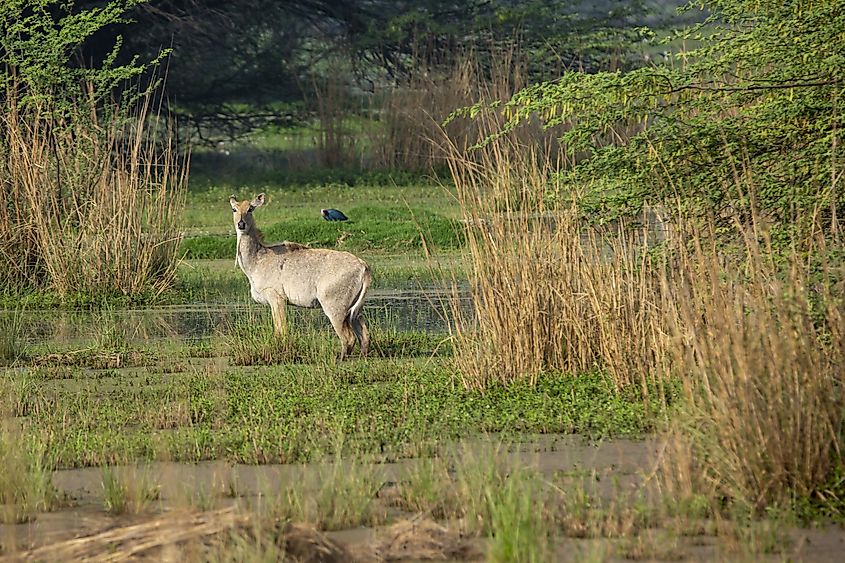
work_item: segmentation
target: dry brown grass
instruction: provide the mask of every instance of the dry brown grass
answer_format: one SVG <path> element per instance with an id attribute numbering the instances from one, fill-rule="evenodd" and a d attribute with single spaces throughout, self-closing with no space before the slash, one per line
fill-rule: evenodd
<path id="1" fill-rule="evenodd" d="M 350 106 L 353 102 L 348 93 L 350 86 L 335 77 L 319 79 L 313 77 L 310 90 L 305 94 L 312 97 L 310 103 L 316 112 L 319 123 L 316 139 L 318 165 L 331 168 L 341 168 L 359 165 L 362 150 L 360 136 L 350 129 L 349 117 L 353 112 Z"/>
<path id="2" fill-rule="evenodd" d="M 13 289 L 26 287 L 48 289 L 65 298 L 71 294 L 105 294 L 132 295 L 161 292 L 173 282 L 180 234 L 180 219 L 188 167 L 180 160 L 169 132 L 161 130 L 163 121 L 153 110 L 150 95 L 129 111 L 112 108 L 99 114 L 79 107 L 72 113 L 61 114 L 42 104 L 20 106 L 14 97 L 7 97 L 0 123 L 0 181 L 4 204 L 0 219 L 0 257 L 9 267 L 0 272 L 0 279 Z"/>
<path id="3" fill-rule="evenodd" d="M 495 49 L 490 64 L 484 65 L 472 51 L 456 55 L 452 65 L 419 70 L 400 83 L 376 93 L 378 113 L 382 126 L 372 132 L 370 142 L 374 166 L 391 169 L 418 170 L 442 170 L 447 166 L 453 146 L 462 151 L 476 144 L 488 134 L 489 123 L 466 119 L 454 119 L 443 125 L 454 110 L 472 105 L 478 102 L 491 102 L 508 99 L 527 84 L 525 56 L 517 47 L 510 46 Z M 520 139 L 541 143 L 554 142 L 557 130 L 545 131 L 536 122 L 519 129 Z M 503 124 L 502 117 L 491 112 L 487 116 L 488 120 L 495 119 L 499 125 Z"/>
<path id="4" fill-rule="evenodd" d="M 673 278 L 671 307 L 666 310 L 667 323 L 673 336 L 672 355 L 676 373 L 682 380 L 686 416 L 679 418 L 677 434 L 686 445 L 687 455 L 675 456 L 673 473 L 687 483 L 686 488 L 710 491 L 758 510 L 770 505 L 787 503 L 792 496 L 817 495 L 842 458 L 842 426 L 845 421 L 845 316 L 842 308 L 843 278 L 840 266 L 827 264 L 814 274 L 802 254 L 790 252 L 784 267 L 765 257 L 762 246 L 756 239 L 746 238 L 744 260 L 737 262 L 720 258 L 714 248 L 705 249 L 699 238 L 680 254 L 680 268 Z"/>
<path id="5" fill-rule="evenodd" d="M 191 561 L 289 561 L 320 563 L 356 561 L 373 562 L 416 560 L 477 559 L 481 552 L 468 540 L 427 518 L 417 518 L 401 521 L 381 531 L 371 541 L 355 544 L 346 549 L 312 526 L 281 521 L 258 520 L 254 514 L 238 512 L 234 507 L 206 512 L 176 512 L 148 517 L 139 522 L 122 525 L 81 537 L 56 542 L 26 551 L 11 554 L 15 561 L 61 561 L 80 560 L 105 562 L 178 560 Z"/>
<path id="6" fill-rule="evenodd" d="M 601 229 L 585 227 L 573 203 L 548 196 L 561 191 L 554 174 L 564 160 L 553 142 L 539 149 L 529 149 L 520 139 L 499 138 L 481 150 L 469 154 L 453 144 L 449 162 L 466 228 L 465 259 L 470 276 L 473 311 L 468 317 L 455 307 L 455 358 L 465 385 L 474 388 L 526 379 L 533 384 L 542 373 L 552 371 L 581 372 L 600 367 L 607 369 L 620 387 L 657 381 L 656 367 L 664 364 L 665 336 L 660 327 L 660 289 L 657 279 L 658 266 L 646 259 L 648 246 L 638 232 L 626 231 L 623 226 Z"/>
<path id="7" fill-rule="evenodd" d="M 476 545 L 461 534 L 439 524 L 430 518 L 421 515 L 410 519 L 400 521 L 382 530 L 371 543 L 351 548 L 352 554 L 360 561 L 384 562 L 393 561 L 413 561 L 436 560 L 458 561 L 476 560 L 481 556 L 481 552 Z"/>
<path id="8" fill-rule="evenodd" d="M 577 373 L 599 368 L 607 371 L 619 388 L 639 385 L 645 397 L 654 389 L 664 398 L 667 382 L 680 382 L 685 413 L 676 420 L 672 486 L 687 493 L 737 501 L 757 510 L 798 497 L 818 495 L 841 461 L 845 398 L 845 316 L 842 305 L 845 283 L 842 265 L 825 257 L 838 255 L 819 234 L 795 241 L 794 249 L 775 251 L 757 217 L 727 234 L 678 218 L 655 253 L 653 233 L 620 225 L 604 229 L 587 226 L 576 210 L 577 187 L 556 185 L 555 173 L 563 163 L 554 145 L 538 146 L 506 135 L 471 153 L 452 143 L 449 162 L 466 230 L 465 260 L 469 276 L 472 310 L 468 315 L 455 305 L 453 332 L 455 359 L 464 386 L 477 389 L 524 380 L 533 385 L 541 374 L 551 372 Z M 488 133 L 498 130 L 492 121 Z"/>

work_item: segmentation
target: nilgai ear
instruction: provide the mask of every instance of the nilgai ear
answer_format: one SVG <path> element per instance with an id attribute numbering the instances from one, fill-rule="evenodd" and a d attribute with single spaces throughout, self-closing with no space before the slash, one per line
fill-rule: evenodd
<path id="1" fill-rule="evenodd" d="M 265 193 L 260 193 L 252 200 L 251 205 L 254 209 L 255 208 L 259 207 L 265 204 L 266 198 Z"/>
<path id="2" fill-rule="evenodd" d="M 232 196 L 230 196 L 229 202 L 232 208 L 234 209 L 237 207 L 238 203 L 238 202 L 234 196 L 233 194 Z"/>

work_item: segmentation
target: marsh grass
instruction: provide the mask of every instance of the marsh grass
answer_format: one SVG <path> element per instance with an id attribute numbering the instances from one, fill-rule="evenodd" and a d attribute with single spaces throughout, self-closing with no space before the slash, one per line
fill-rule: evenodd
<path id="1" fill-rule="evenodd" d="M 259 505 L 258 510 L 278 520 L 309 523 L 318 529 L 327 531 L 384 524 L 388 518 L 386 507 L 377 501 L 377 494 L 383 482 L 380 472 L 370 464 L 353 459 L 342 459 L 303 469 L 295 481 L 278 488 L 265 487 L 263 509 Z"/>
<path id="2" fill-rule="evenodd" d="M 160 115 L 154 111 L 152 94 L 142 97 L 134 108 L 106 107 L 96 111 L 82 105 L 60 117 L 44 104 L 21 104 L 13 97 L 5 97 L 0 140 L 0 172 L 7 204 L 0 216 L 0 255 L 9 267 L 0 272 L 4 284 L 11 293 L 35 290 L 54 292 L 63 301 L 93 302 L 102 297 L 127 296 L 133 299 L 150 299 L 169 287 L 174 279 L 179 241 L 179 216 L 183 202 L 187 170 Z"/>
<path id="3" fill-rule="evenodd" d="M 719 261 L 698 243 L 681 256 L 680 281 L 672 285 L 676 298 L 669 312 L 669 326 L 676 343 L 672 350 L 676 372 L 684 374 L 684 412 L 676 420 L 676 450 L 682 454 L 671 458 L 675 467 L 667 483 L 688 495 L 701 492 L 730 500 L 731 504 L 758 513 L 770 506 L 787 506 L 797 498 L 823 498 L 826 485 L 841 463 L 845 401 L 842 391 L 845 380 L 845 318 L 841 304 L 844 282 L 840 272 L 830 268 L 822 269 L 822 281 L 809 285 L 807 260 L 797 253 L 788 253 L 784 266 L 767 257 L 763 246 L 755 240 L 745 240 L 746 258 L 741 262 Z"/>
<path id="4" fill-rule="evenodd" d="M 376 502 L 377 493 L 382 483 L 378 472 L 366 465 L 361 465 L 338 462 L 321 469 L 320 488 L 316 498 L 318 519 L 315 523 L 319 528 L 325 530 L 342 529 L 360 526 L 370 526 L 382 524 L 387 520 L 386 509 Z"/>
<path id="5" fill-rule="evenodd" d="M 0 364 L 8 364 L 13 363 L 26 355 L 26 348 L 23 337 L 23 331 L 22 316 L 20 310 L 16 310 L 0 315 Z"/>
<path id="6" fill-rule="evenodd" d="M 49 410 L 50 399 L 45 396 L 44 376 L 38 370 L 25 370 L 15 374 L 0 373 L 0 417 L 13 417 L 38 416 Z"/>
<path id="7" fill-rule="evenodd" d="M 616 553 L 625 559 L 633 561 L 677 561 L 685 559 L 685 553 L 681 548 L 679 538 L 668 531 L 662 530 L 648 530 L 634 536 L 623 538 L 616 548 Z"/>
<path id="8" fill-rule="evenodd" d="M 457 513 L 460 508 L 454 487 L 454 479 L 445 460 L 439 457 L 418 459 L 405 476 L 404 480 L 399 484 L 398 493 L 394 501 L 395 505 L 405 511 L 416 513 L 429 513 L 433 519 L 444 519 Z"/>
<path id="9" fill-rule="evenodd" d="M 574 201 L 575 193 L 567 197 L 549 197 L 571 189 L 557 184 L 555 172 L 562 158 L 554 145 L 529 150 L 516 139 L 501 137 L 477 152 L 467 154 L 452 144 L 449 161 L 466 230 L 465 261 L 469 276 L 471 311 L 466 313 L 458 298 L 458 282 L 450 282 L 455 297 L 451 310 L 455 362 L 465 386 L 478 389 L 525 380 L 534 385 L 544 372 L 584 373 L 597 368 L 606 369 L 620 389 L 636 384 L 646 397 L 654 390 L 661 396 L 663 380 L 656 373 L 665 362 L 666 340 L 660 324 L 660 289 L 653 263 L 648 260 L 646 236 L 637 231 L 627 231 L 623 225 L 596 229 L 583 223 Z"/>
<path id="10" fill-rule="evenodd" d="M 153 502 L 160 498 L 160 487 L 158 483 L 158 476 L 148 464 L 134 464 L 123 466 L 106 466 L 102 468 L 101 479 L 104 507 L 110 514 L 139 514 L 149 510 Z"/>
<path id="11" fill-rule="evenodd" d="M 449 64 L 427 67 L 425 71 L 410 74 L 403 82 L 379 92 L 382 101 L 380 111 L 382 127 L 370 130 L 373 165 L 391 169 L 441 171 L 446 168 L 447 153 L 440 141 L 445 136 L 450 143 L 465 149 L 485 137 L 484 126 L 475 120 L 448 119 L 455 108 L 464 108 L 482 100 L 506 100 L 526 85 L 528 78 L 526 54 L 513 45 L 498 47 L 491 47 L 491 59 L 483 61 L 472 50 L 456 53 Z M 541 143 L 556 138 L 556 133 L 544 130 L 538 126 L 526 126 L 519 133 L 523 139 Z"/>
<path id="12" fill-rule="evenodd" d="M 502 487 L 491 487 L 487 489 L 486 496 L 489 507 L 492 531 L 488 553 L 488 560 L 494 562 L 509 562 L 514 561 L 539 562 L 552 560 L 551 531 L 546 504 L 546 491 L 537 475 L 525 469 L 511 472 Z"/>
<path id="13" fill-rule="evenodd" d="M 43 442 L 35 439 L 14 434 L 4 428 L 0 430 L 0 457 L 3 461 L 0 477 L 0 522 L 14 524 L 28 522 L 36 517 L 37 513 L 50 511 L 57 505 L 59 498 L 58 492 L 52 484 L 52 465 L 48 451 Z"/>
<path id="14" fill-rule="evenodd" d="M 94 369 L 114 369 L 150 365 L 154 364 L 157 358 L 153 350 L 130 345 L 130 331 L 125 322 L 114 310 L 107 307 L 90 314 L 94 319 L 92 332 L 89 337 L 88 345 L 80 348 L 44 353 L 33 353 L 32 364 L 40 366 L 86 367 Z"/>
<path id="15" fill-rule="evenodd" d="M 501 442 L 495 443 L 483 442 L 479 444 L 459 447 L 449 454 L 453 459 L 454 485 L 455 495 L 458 500 L 455 513 L 447 516 L 460 519 L 460 528 L 469 534 L 489 535 L 493 529 L 491 507 L 487 491 L 503 489 L 508 473 L 511 468 L 507 452 L 509 445 Z"/>
<path id="16" fill-rule="evenodd" d="M 583 539 L 606 538 L 614 539 L 633 537 L 665 521 L 665 515 L 655 506 L 650 505 L 643 497 L 642 493 L 636 494 L 619 490 L 610 495 L 601 495 L 595 486 L 575 480 L 560 486 L 549 482 L 550 491 L 548 503 L 549 518 L 564 536 Z"/>
<path id="17" fill-rule="evenodd" d="M 291 363 L 318 363 L 335 361 L 339 350 L 337 341 L 326 331 L 294 326 L 289 318 L 287 332 L 284 336 L 276 334 L 269 315 L 264 315 L 251 310 L 233 322 L 230 326 L 225 337 L 234 364 L 243 366 L 254 365 L 269 365 Z"/>
<path id="18" fill-rule="evenodd" d="M 836 238 L 823 231 L 815 216 L 795 218 L 804 227 L 790 245 L 774 245 L 763 217 L 721 219 L 717 227 L 678 216 L 660 236 L 648 228 L 648 215 L 637 228 L 620 225 L 600 228 L 588 225 L 578 213 L 576 187 L 557 184 L 560 161 L 554 147 L 527 146 L 508 136 L 498 136 L 476 151 L 466 152 L 452 144 L 449 163 L 466 229 L 466 261 L 470 285 L 471 313 L 462 313 L 455 298 L 451 307 L 454 360 L 463 386 L 479 390 L 525 382 L 534 387 L 544 372 L 580 374 L 595 369 L 607 370 L 619 392 L 636 385 L 643 400 L 666 404 L 677 387 L 684 406 L 674 422 L 684 455 L 670 457 L 684 497 L 700 494 L 756 510 L 788 504 L 797 498 L 820 498 L 841 460 L 845 403 L 845 323 L 841 299 L 845 289 Z"/>
<path id="19" fill-rule="evenodd" d="M 419 356 L 450 356 L 452 351 L 447 334 L 408 330 L 400 330 L 393 326 L 386 326 L 380 323 L 373 323 L 370 329 L 371 345 L 370 356 L 382 358 L 393 358 Z"/>

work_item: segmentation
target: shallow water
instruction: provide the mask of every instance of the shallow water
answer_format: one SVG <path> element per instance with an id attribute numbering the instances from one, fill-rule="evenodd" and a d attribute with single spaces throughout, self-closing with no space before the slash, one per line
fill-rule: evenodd
<path id="1" fill-rule="evenodd" d="M 108 337 L 109 332 L 115 332 L 131 343 L 176 340 L 197 341 L 226 335 L 240 322 L 269 322 L 269 308 L 255 303 L 240 302 L 227 304 L 182 305 L 157 307 L 81 311 L 55 310 L 39 310 L 18 312 L 0 311 L 0 319 L 16 315 L 20 319 L 22 340 L 28 344 L 40 344 L 51 341 L 81 344 L 95 339 Z M 371 292 L 365 304 L 364 314 L 370 327 L 377 326 L 384 330 L 438 332 L 447 331 L 450 305 L 447 294 L 434 290 L 376 290 Z M 331 327 L 320 309 L 308 309 L 288 307 L 288 316 L 294 326 L 318 328 Z M 463 308 L 469 310 L 468 295 L 459 299 Z"/>

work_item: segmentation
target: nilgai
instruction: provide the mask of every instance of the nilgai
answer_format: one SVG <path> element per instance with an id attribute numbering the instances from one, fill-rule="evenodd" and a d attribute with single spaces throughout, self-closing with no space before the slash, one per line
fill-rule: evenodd
<path id="1" fill-rule="evenodd" d="M 366 262 L 347 252 L 325 249 L 313 249 L 303 245 L 286 241 L 278 244 L 266 245 L 256 225 L 253 211 L 266 203 L 265 193 L 261 193 L 252 200 L 239 202 L 232 196 L 230 200 L 237 237 L 236 262 L 249 279 L 251 296 L 256 302 L 270 305 L 276 333 L 286 334 L 286 304 L 311 308 L 321 307 L 341 341 L 341 360 L 350 353 L 357 340 L 360 344 L 362 356 L 367 354 L 369 343 L 368 329 L 361 314 L 366 294 L 372 282 L 371 270 Z"/>

